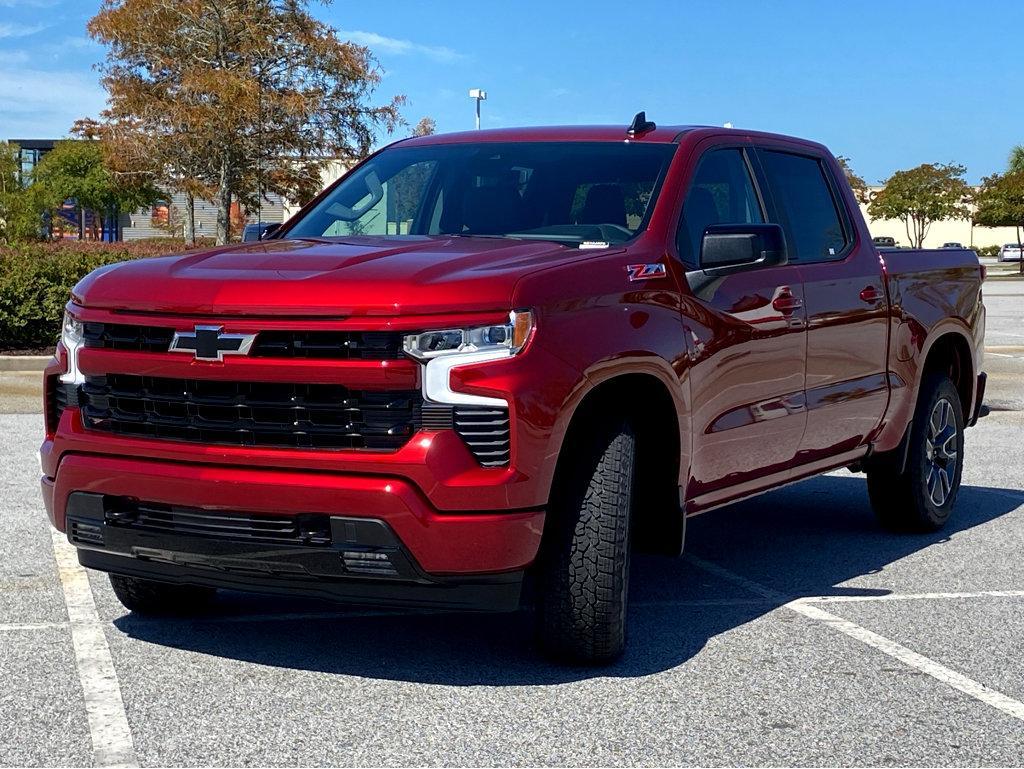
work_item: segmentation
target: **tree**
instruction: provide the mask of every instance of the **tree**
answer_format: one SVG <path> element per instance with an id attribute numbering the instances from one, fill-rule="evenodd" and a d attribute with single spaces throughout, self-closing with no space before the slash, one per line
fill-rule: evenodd
<path id="1" fill-rule="evenodd" d="M 380 71 L 368 48 L 339 40 L 334 30 L 313 18 L 306 10 L 307 0 L 103 0 L 100 11 L 88 24 L 90 36 L 109 47 L 102 72 L 110 103 L 102 118 L 106 133 L 119 133 L 129 145 L 151 153 L 159 177 L 180 179 L 180 185 L 201 194 L 208 189 L 217 205 L 217 243 L 225 243 L 230 235 L 230 213 L 233 200 L 252 207 L 262 195 L 273 192 L 301 202 L 319 191 L 322 167 L 329 158 L 355 159 L 368 153 L 379 128 L 391 133 L 400 122 L 401 96 L 380 107 L 367 104 L 380 80 Z"/>
<path id="2" fill-rule="evenodd" d="M 931 224 L 935 221 L 945 219 L 965 219 L 969 217 L 969 211 L 964 202 L 970 196 L 970 189 L 963 178 L 966 168 L 960 164 L 923 164 L 912 169 L 897 171 L 884 182 L 884 188 L 878 192 L 868 206 L 868 214 L 875 219 L 898 219 L 904 222 L 907 235 L 912 247 L 920 248 Z"/>
<path id="3" fill-rule="evenodd" d="M 436 123 L 434 119 L 428 116 L 424 116 L 416 125 L 411 135 L 414 137 L 426 136 L 433 135 L 436 131 Z"/>
<path id="4" fill-rule="evenodd" d="M 975 210 L 973 219 L 975 224 L 988 227 L 1013 226 L 1016 231 L 1018 247 L 1021 243 L 1021 229 L 1024 225 L 1024 167 L 1020 170 L 1011 170 L 1005 174 L 996 174 L 983 179 L 982 184 L 974 198 Z M 1024 275 L 1024 260 L 1020 260 L 1019 272 Z"/>
<path id="5" fill-rule="evenodd" d="M 119 210 L 133 210 L 150 205 L 159 200 L 160 194 L 147 178 L 141 177 L 116 177 L 107 166 L 103 147 L 100 142 L 89 140 L 65 140 L 56 143 L 53 149 L 45 154 L 35 168 L 30 190 L 38 194 L 47 210 L 56 211 L 68 200 L 73 199 L 81 212 L 82 220 L 86 211 L 93 211 L 94 227 L 97 219 L 111 215 Z"/>
<path id="6" fill-rule="evenodd" d="M 868 191 L 868 186 L 864 179 L 855 173 L 850 166 L 850 158 L 841 155 L 836 158 L 844 173 L 846 179 L 854 193 L 856 200 L 860 203 L 865 204 L 869 202 Z"/>
<path id="7" fill-rule="evenodd" d="M 1024 171 L 1024 145 L 1015 145 L 1011 150 L 1008 161 L 1008 170 L 1011 172 L 1017 172 Z"/>

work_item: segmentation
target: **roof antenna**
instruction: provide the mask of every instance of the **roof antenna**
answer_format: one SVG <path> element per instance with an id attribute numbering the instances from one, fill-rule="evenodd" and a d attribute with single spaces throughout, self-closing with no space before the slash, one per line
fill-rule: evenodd
<path id="1" fill-rule="evenodd" d="M 635 116 L 631 124 L 627 130 L 627 134 L 631 136 L 638 136 L 642 134 L 655 129 L 657 125 L 652 121 L 647 121 L 645 111 L 640 111 Z"/>

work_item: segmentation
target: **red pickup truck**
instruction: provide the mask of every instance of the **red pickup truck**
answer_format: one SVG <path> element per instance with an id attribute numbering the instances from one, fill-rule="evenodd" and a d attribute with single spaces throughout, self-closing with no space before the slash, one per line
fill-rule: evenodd
<path id="1" fill-rule="evenodd" d="M 56 356 L 46 372 L 46 436 L 41 450 L 43 495 L 50 520 L 78 548 L 82 565 L 107 572 L 124 606 L 139 612 L 189 611 L 223 588 L 387 605 L 510 611 L 519 606 L 524 577 L 534 580 L 541 643 L 554 656 L 589 661 L 609 661 L 623 650 L 630 552 L 681 553 L 687 516 L 842 466 L 866 472 L 872 506 L 885 525 L 933 530 L 950 517 L 960 483 L 965 427 L 976 422 L 982 400 L 983 270 L 971 250 L 876 251 L 839 165 L 823 146 L 798 139 L 737 129 L 655 126 L 639 114 L 631 126 L 497 130 L 405 139 L 367 158 L 264 241 L 102 267 L 74 288 Z"/>

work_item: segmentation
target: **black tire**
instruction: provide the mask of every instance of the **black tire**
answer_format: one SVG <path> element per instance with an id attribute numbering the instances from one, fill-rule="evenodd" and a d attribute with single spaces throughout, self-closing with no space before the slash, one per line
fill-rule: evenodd
<path id="1" fill-rule="evenodd" d="M 188 585 L 178 585 L 122 575 L 109 574 L 110 583 L 116 596 L 128 610 L 142 614 L 161 615 L 186 615 L 199 613 L 206 609 L 217 591 L 212 588 Z"/>
<path id="2" fill-rule="evenodd" d="M 624 649 L 629 566 L 631 515 L 634 491 L 636 442 L 630 425 L 622 423 L 590 430 L 576 437 L 568 449 L 573 452 L 571 465 L 561 470 L 548 513 L 549 521 L 542 548 L 537 600 L 540 643 L 545 652 L 560 660 L 589 664 L 607 663 L 618 657 Z"/>
<path id="3" fill-rule="evenodd" d="M 965 423 L 959 394 L 947 375 L 931 375 L 923 382 L 910 432 L 905 468 L 900 472 L 893 461 L 872 463 L 867 466 L 867 478 L 870 501 L 878 519 L 888 528 L 923 532 L 940 530 L 949 519 L 956 501 L 962 474 Z M 937 428 L 942 421 L 946 427 Z"/>

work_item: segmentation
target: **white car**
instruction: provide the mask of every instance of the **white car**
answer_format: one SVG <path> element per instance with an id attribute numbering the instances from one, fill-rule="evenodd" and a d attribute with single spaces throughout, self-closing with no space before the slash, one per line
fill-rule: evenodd
<path id="1" fill-rule="evenodd" d="M 1007 243 L 1001 247 L 998 258 L 1000 262 L 1021 261 L 1022 255 L 1021 245 L 1017 243 Z"/>

